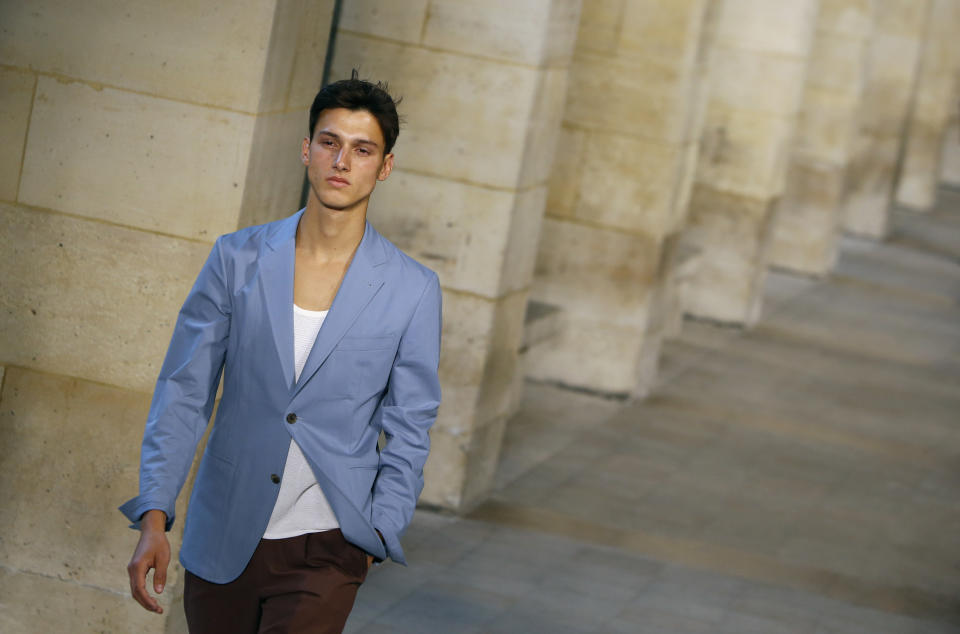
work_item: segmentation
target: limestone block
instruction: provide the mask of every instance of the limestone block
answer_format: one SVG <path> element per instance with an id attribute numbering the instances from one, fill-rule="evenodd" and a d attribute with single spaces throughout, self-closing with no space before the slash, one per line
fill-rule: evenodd
<path id="1" fill-rule="evenodd" d="M 518 193 L 498 191 L 397 169 L 388 180 L 380 184 L 371 200 L 370 219 L 378 230 L 412 256 L 434 269 L 440 275 L 445 287 L 474 293 L 493 299 L 512 291 L 528 287 L 532 274 L 535 250 L 529 247 L 537 241 L 546 188 L 541 186 Z"/>
<path id="2" fill-rule="evenodd" d="M 565 98 L 567 91 L 567 67 L 546 69 L 539 73 L 537 80 L 538 84 L 531 107 L 519 177 L 517 182 L 519 187 L 537 186 L 545 183 L 549 180 L 557 151 L 557 144 L 564 113 Z"/>
<path id="3" fill-rule="evenodd" d="M 36 78 L 33 74 L 13 69 L 0 69 L 0 199 L 11 201 L 16 199 L 24 148 L 32 103 Z"/>
<path id="4" fill-rule="evenodd" d="M 613 58 L 584 52 L 575 56 L 570 68 L 570 88 L 568 92 L 564 121 L 571 126 L 612 133 L 633 135 L 666 142 L 680 142 L 686 133 L 687 111 L 682 105 L 690 78 L 682 74 L 681 61 L 667 58 Z"/>
<path id="5" fill-rule="evenodd" d="M 29 3 L 5 2 L 0 9 L 0 20 L 5 34 L 0 39 L 0 58 L 7 64 L 201 104 L 207 104 L 244 112 L 255 112 L 260 99 L 261 84 L 276 0 L 239 0 L 228 5 L 217 3 L 197 3 L 190 0 L 172 0 L 160 3 L 149 0 L 136 0 L 119 4 L 102 0 L 78 3 L 70 0 L 37 0 Z"/>
<path id="6" fill-rule="evenodd" d="M 527 67 L 500 63 L 371 39 L 347 33 L 340 33 L 333 68 L 334 76 L 346 76 L 353 67 L 363 68 L 371 78 L 389 78 L 392 91 L 405 98 L 400 112 L 406 116 L 407 124 L 395 148 L 399 166 L 407 169 L 499 188 L 519 187 L 518 176 L 522 171 L 525 142 L 540 71 Z"/>
<path id="7" fill-rule="evenodd" d="M 696 56 L 707 0 L 673 0 L 669 3 L 658 0 L 629 0 L 623 7 L 622 20 L 620 24 L 620 40 L 619 53 L 624 55 L 639 54 L 658 57 L 675 58 L 682 60 L 681 67 L 686 69 L 692 66 Z"/>
<path id="8" fill-rule="evenodd" d="M 843 210 L 843 227 L 848 232 L 870 238 L 881 239 L 886 237 L 889 227 L 888 211 L 891 202 L 897 154 L 900 143 L 899 137 L 879 138 L 866 136 L 857 140 L 854 155 L 849 165 L 847 177 L 851 185 Z"/>
<path id="9" fill-rule="evenodd" d="M 424 27 L 422 43 L 426 46 L 535 66 L 552 65 L 564 66 L 569 62 L 576 36 L 580 11 L 580 2 L 576 0 L 435 0 L 430 3 Z"/>
<path id="10" fill-rule="evenodd" d="M 804 107 L 799 118 L 794 153 L 810 160 L 816 160 L 841 165 L 849 161 L 859 130 L 856 103 L 846 96 L 832 91 L 809 87 L 805 93 Z"/>
<path id="11" fill-rule="evenodd" d="M 561 127 L 557 144 L 557 150 L 548 190 L 546 209 L 548 214 L 558 217 L 575 217 L 576 209 L 579 203 L 581 179 L 584 170 L 582 158 L 587 140 L 591 133 L 564 123 Z"/>
<path id="12" fill-rule="evenodd" d="M 35 211 L 8 205 L 0 205 L 0 266 L 6 275 L 0 301 L 0 346 L 4 362 L 145 391 L 152 390 L 180 306 L 208 254 L 209 245 L 51 213 Z"/>
<path id="13" fill-rule="evenodd" d="M 773 239 L 770 250 L 770 265 L 810 275 L 820 276 L 829 273 L 836 260 L 840 208 L 843 202 L 845 170 L 843 166 L 799 160 L 795 160 L 790 169 L 783 198 L 779 200 Z"/>
<path id="14" fill-rule="evenodd" d="M 931 209 L 936 204 L 936 191 L 938 183 L 939 162 L 941 155 L 943 132 L 942 128 L 913 119 L 909 132 L 896 192 L 896 200 L 901 205 L 915 210 L 922 211 Z"/>
<path id="15" fill-rule="evenodd" d="M 365 34 L 415 44 L 420 42 L 427 16 L 428 0 L 404 0 L 404 2 L 384 2 L 380 0 L 351 0 L 344 3 L 341 10 L 339 26 L 339 30 L 359 34 Z"/>
<path id="16" fill-rule="evenodd" d="M 832 33 L 841 34 L 857 38 L 864 39 L 872 33 L 875 7 L 877 0 L 821 0 L 818 15 L 818 28 L 827 29 Z"/>
<path id="17" fill-rule="evenodd" d="M 943 139 L 942 149 L 939 173 L 940 181 L 949 185 L 960 187 L 960 120 L 954 117 L 948 127 Z"/>
<path id="18" fill-rule="evenodd" d="M 777 198 L 753 198 L 721 191 L 697 183 L 692 196 L 688 229 L 684 239 L 702 249 L 706 264 L 701 267 L 689 286 L 687 313 L 722 322 L 753 325 L 759 317 L 762 298 L 762 284 L 767 262 L 766 253 L 771 236 L 773 209 Z"/>
<path id="19" fill-rule="evenodd" d="M 492 488 L 508 419 L 505 415 L 474 429 L 470 446 L 466 456 L 465 483 L 459 508 L 467 511 L 484 500 Z"/>
<path id="20" fill-rule="evenodd" d="M 749 50 L 806 58 L 809 51 L 818 8 L 819 0 L 798 0 L 790 2 L 770 2 L 766 0 L 725 0 L 718 16 L 716 36 L 716 44 Z"/>
<path id="21" fill-rule="evenodd" d="M 856 38 L 821 29 L 817 33 L 811 52 L 806 83 L 808 92 L 811 88 L 823 91 L 828 91 L 838 96 L 845 95 L 852 100 L 859 100 L 864 89 L 865 65 L 867 50 L 867 42 L 865 38 Z"/>
<path id="22" fill-rule="evenodd" d="M 722 107 L 743 109 L 790 116 L 799 109 L 807 68 L 806 58 L 758 54 L 754 51 L 718 46 L 713 51 L 711 74 L 711 100 Z"/>
<path id="23" fill-rule="evenodd" d="M 430 432 L 431 447 L 428 459 L 424 468 L 424 487 L 418 502 L 420 506 L 454 509 L 460 508 L 463 500 L 463 491 L 469 444 L 466 437 L 436 426 Z M 451 409 L 446 405 L 447 396 L 444 392 L 444 402 L 441 406 L 438 422 Z"/>
<path id="24" fill-rule="evenodd" d="M 661 255 L 660 242 L 654 238 L 547 217 L 544 222 L 538 256 L 535 282 L 532 292 L 534 299 L 563 309 L 562 332 L 560 338 L 529 348 L 525 362 L 528 376 L 602 391 L 629 394 L 637 389 L 641 375 L 639 366 L 651 293 L 657 281 Z"/>
<path id="25" fill-rule="evenodd" d="M 550 186 L 559 189 L 559 197 L 576 186 L 576 204 L 558 209 L 550 207 L 547 212 L 554 217 L 566 216 L 587 222 L 634 231 L 640 231 L 652 236 L 664 236 L 674 225 L 672 202 L 677 183 L 685 158 L 685 147 L 614 134 L 590 133 L 586 137 L 580 157 L 571 157 L 575 164 L 556 171 Z"/>
<path id="26" fill-rule="evenodd" d="M 40 632 L 133 632 L 148 634 L 161 634 L 165 632 L 166 618 L 146 611 L 130 598 L 113 592 L 74 583 L 64 579 L 17 571 L 0 566 L 0 596 L 4 596 L 3 609 L 0 613 L 0 629 L 6 634 L 36 634 Z"/>
<path id="27" fill-rule="evenodd" d="M 237 226 L 242 227 L 260 224 L 288 216 L 298 209 L 305 168 L 300 160 L 301 141 L 306 136 L 309 125 L 307 111 L 295 111 L 260 115 L 255 120 L 250 158 L 244 182 L 243 194 Z"/>
<path id="28" fill-rule="evenodd" d="M 276 5 L 263 74 L 258 104 L 256 112 L 260 113 L 295 108 L 308 109 L 321 85 L 334 4 L 334 0 L 275 0 L 272 4 Z"/>
<path id="29" fill-rule="evenodd" d="M 929 14 L 930 0 L 876 0 L 875 25 L 876 31 L 888 34 L 905 36 L 913 38 L 919 37 L 926 25 L 926 21 Z"/>
<path id="30" fill-rule="evenodd" d="M 864 92 L 861 129 L 870 134 L 889 134 L 894 130 L 899 131 L 905 118 L 911 92 L 911 88 L 917 69 L 917 63 L 920 50 L 920 42 L 918 37 L 904 37 L 878 32 L 873 36 L 868 53 L 868 66 L 870 70 Z"/>
<path id="31" fill-rule="evenodd" d="M 575 48 L 577 54 L 584 52 L 612 55 L 616 52 L 619 46 L 622 31 L 621 27 L 625 10 L 627 5 L 627 0 L 593 0 L 583 3 L 582 7 Z"/>
<path id="32" fill-rule="evenodd" d="M 66 377 L 8 367 L 0 407 L 0 438 L 5 449 L 0 456 L 0 471 L 5 501 L 0 512 L 0 559 L 6 567 L 22 571 L 21 580 L 29 574 L 54 578 L 67 595 L 81 586 L 97 588 L 114 595 L 129 596 L 129 584 L 125 568 L 139 537 L 116 507 L 138 491 L 139 448 L 151 395 Z M 169 536 L 174 554 L 179 548 L 182 522 L 178 520 Z M 171 590 L 179 577 L 180 565 L 172 565 L 167 574 Z M 177 513 L 182 520 L 187 496 L 182 494 Z M 126 598 L 139 612 L 143 609 Z M 165 601 L 174 593 L 164 592 Z"/>
<path id="33" fill-rule="evenodd" d="M 96 90 L 85 84 L 60 82 L 43 76 L 39 81 L 24 162 L 19 199 L 24 203 L 170 234 L 212 241 L 219 234 L 236 229 L 253 132 L 254 117 L 110 89 Z"/>
<path id="34" fill-rule="evenodd" d="M 788 117 L 741 110 L 730 110 L 711 106 L 706 116 L 696 182 L 708 184 L 715 189 L 739 192 L 748 196 L 762 198 L 778 195 L 782 191 L 783 179 L 789 154 L 789 145 L 793 137 L 796 117 Z"/>

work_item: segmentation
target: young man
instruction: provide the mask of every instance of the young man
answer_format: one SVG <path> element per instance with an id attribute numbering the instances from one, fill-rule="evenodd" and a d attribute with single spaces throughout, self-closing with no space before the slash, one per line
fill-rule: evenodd
<path id="1" fill-rule="evenodd" d="M 186 574 L 184 601 L 190 632 L 341 632 L 370 563 L 388 558 L 405 563 L 400 542 L 423 486 L 422 471 L 441 394 L 437 373 L 440 345 L 441 297 L 437 276 L 398 250 L 366 222 L 367 205 L 377 182 L 387 179 L 394 164 L 391 150 L 400 128 L 394 102 L 383 86 L 353 78 L 331 84 L 319 92 L 310 111 L 310 128 L 300 150 L 310 186 L 306 208 L 286 219 L 220 236 L 183 306 L 156 387 L 143 439 L 139 494 L 120 508 L 142 533 L 128 569 L 133 597 L 147 610 L 163 611 L 145 589 L 147 570 L 154 568 L 154 591 L 162 592 L 171 551 L 165 533 L 173 523 L 175 502 L 211 413 L 222 370 L 224 380 L 222 397 L 191 496 L 180 555 Z M 381 430 L 387 441 L 381 452 L 377 446 Z"/>

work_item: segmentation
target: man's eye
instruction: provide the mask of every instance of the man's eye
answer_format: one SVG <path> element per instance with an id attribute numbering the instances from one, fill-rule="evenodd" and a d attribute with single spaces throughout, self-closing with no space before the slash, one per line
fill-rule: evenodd
<path id="1" fill-rule="evenodd" d="M 327 147 L 332 147 L 335 145 L 333 141 L 328 139 L 321 141 L 321 144 Z"/>
<path id="2" fill-rule="evenodd" d="M 370 151 L 364 148 L 358 148 L 358 152 L 364 155 L 369 155 L 370 153 Z"/>

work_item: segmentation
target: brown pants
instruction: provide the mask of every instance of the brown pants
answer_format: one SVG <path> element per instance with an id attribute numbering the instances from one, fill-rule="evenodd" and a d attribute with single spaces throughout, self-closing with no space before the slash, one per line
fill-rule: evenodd
<path id="1" fill-rule="evenodd" d="M 352 608 L 357 591 L 367 573 L 367 555 L 363 550 L 347 542 L 339 529 L 277 540 L 261 540 L 244 572 L 234 581 L 224 584 L 209 583 L 187 571 L 184 592 L 184 607 L 190 634 L 220 634 L 341 633 Z"/>

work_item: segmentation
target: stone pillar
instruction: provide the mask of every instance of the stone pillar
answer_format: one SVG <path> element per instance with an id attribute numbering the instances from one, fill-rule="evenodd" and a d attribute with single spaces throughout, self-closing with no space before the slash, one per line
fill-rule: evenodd
<path id="1" fill-rule="evenodd" d="M 874 0 L 821 0 L 820 8 L 800 116 L 784 193 L 778 205 L 770 261 L 772 265 L 810 275 L 823 275 L 829 272 L 835 263 L 842 205 L 846 190 L 846 174 L 859 126 L 859 116 L 866 70 L 866 52 L 873 26 Z"/>
<path id="2" fill-rule="evenodd" d="M 939 178 L 941 183 L 960 189 L 960 116 L 958 116 L 958 96 L 953 97 L 953 113 L 944 136 L 940 163 Z"/>
<path id="3" fill-rule="evenodd" d="M 300 193 L 299 139 L 306 133 L 308 105 L 320 82 L 333 2 L 246 0 L 226 8 L 217 3 L 134 1 L 114 4 L 38 0 L 0 5 L 0 105 L 0 267 L 5 272 L 0 294 L 0 365 L 5 366 L 0 397 L 0 583 L 4 632 L 108 631 L 136 632 L 182 631 L 180 568 L 174 561 L 163 600 L 170 618 L 149 614 L 129 598 L 125 565 L 138 538 L 115 508 L 137 491 L 140 439 L 153 387 L 178 311 L 215 238 L 245 222 L 294 212 Z M 177 549 L 183 522 L 178 519 L 170 539 Z"/>
<path id="4" fill-rule="evenodd" d="M 404 250 L 439 273 L 444 295 L 444 324 L 441 369 L 444 402 L 431 436 L 432 448 L 425 475 L 424 503 L 450 509 L 466 509 L 490 490 L 507 418 L 516 410 L 519 389 L 518 354 L 546 194 L 567 83 L 567 72 L 580 11 L 579 0 L 440 0 L 400 3 L 355 0 L 344 3 L 334 59 L 334 77 L 344 77 L 355 67 L 363 77 L 389 81 L 391 92 L 404 97 L 399 111 L 406 120 L 395 149 L 395 170 L 373 195 L 370 218 L 380 231 Z"/>
<path id="5" fill-rule="evenodd" d="M 667 2 L 659 0 L 584 3 L 567 95 L 561 137 L 550 185 L 532 295 L 538 301 L 562 310 L 560 335 L 527 351 L 526 372 L 531 377 L 608 393 L 631 394 L 646 392 L 655 374 L 664 320 L 658 318 L 669 248 L 683 223 L 696 159 L 701 105 L 697 83 L 698 54 L 707 1 Z"/>
<path id="6" fill-rule="evenodd" d="M 919 211 L 929 211 L 935 204 L 940 169 L 941 153 L 950 117 L 958 109 L 955 99 L 960 61 L 960 42 L 956 39 L 960 28 L 960 2 L 956 0 L 932 0 L 931 12 L 924 40 L 916 91 L 908 123 L 906 143 L 896 193 L 897 204 Z"/>
<path id="7" fill-rule="evenodd" d="M 761 0 L 725 0 L 721 6 L 711 52 L 710 93 L 695 184 L 690 204 L 690 217 L 684 240 L 702 248 L 704 262 L 686 290 L 687 312 L 698 317 L 739 324 L 752 324 L 759 316 L 774 215 L 773 210 L 784 188 L 784 181 L 802 97 L 819 2 L 815 0 L 799 0 L 784 3 Z"/>
<path id="8" fill-rule="evenodd" d="M 848 173 L 849 193 L 842 212 L 844 229 L 851 233 L 877 239 L 885 237 L 888 231 L 889 209 L 893 193 L 895 172 L 903 141 L 905 124 L 915 86 L 923 36 L 929 14 L 930 0 L 876 0 L 876 22 L 868 53 L 867 80 L 860 115 L 860 127 Z"/>

